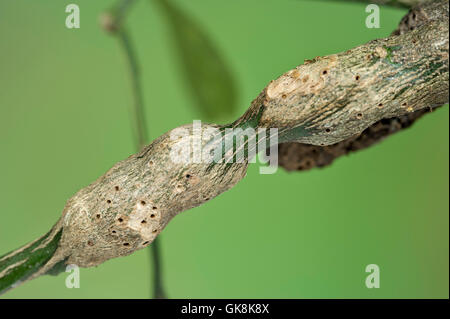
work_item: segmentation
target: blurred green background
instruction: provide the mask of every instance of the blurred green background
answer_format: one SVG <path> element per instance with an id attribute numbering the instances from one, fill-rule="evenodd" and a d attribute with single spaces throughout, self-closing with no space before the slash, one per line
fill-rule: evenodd
<path id="1" fill-rule="evenodd" d="M 348 298 L 449 298 L 449 292 L 449 140 L 448 109 L 447 105 L 420 120 L 414 126 L 367 150 L 339 159 L 330 167 L 299 173 L 287 173 L 280 168 L 275 175 L 260 175 L 256 164 L 250 166 L 247 177 L 231 190 L 204 205 L 177 216 L 161 234 L 164 281 L 169 298 Z M 0 200 L 2 207 L 0 226 L 0 255 L 44 234 L 58 218 L 68 198 L 101 175 L 115 163 L 135 153 L 128 107 L 132 100 L 129 77 L 123 53 L 115 39 L 100 30 L 97 16 L 114 1 L 0 0 Z M 339 52 L 376 38 L 388 36 L 407 10 L 381 7 L 381 29 L 367 29 L 364 23 L 367 15 L 364 3 L 284 0 L 172 0 L 175 4 L 202 25 L 228 63 L 239 90 L 238 107 L 226 120 L 236 119 L 270 81 L 309 58 Z M 140 60 L 147 122 L 151 140 L 177 126 L 203 118 L 192 100 L 180 69 L 167 20 L 152 1 L 139 1 L 126 19 Z M 81 269 L 81 289 L 66 289 L 66 274 L 40 277 L 5 294 L 0 298 L 149 298 L 151 291 L 151 264 L 149 251 L 145 249 L 127 257 L 111 260 L 95 268 Z M 66 29 L 65 5 L 77 3 L 81 11 L 81 29 Z M 365 288 L 365 266 L 372 263 L 380 265 L 381 289 Z"/>

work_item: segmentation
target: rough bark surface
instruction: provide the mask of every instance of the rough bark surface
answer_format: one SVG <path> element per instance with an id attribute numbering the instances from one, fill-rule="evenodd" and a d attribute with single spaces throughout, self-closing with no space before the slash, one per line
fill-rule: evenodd
<path id="1" fill-rule="evenodd" d="M 284 143 L 279 145 L 279 165 L 288 171 L 302 171 L 317 167 L 323 167 L 331 164 L 336 158 L 371 146 L 383 140 L 390 135 L 400 131 L 411 126 L 414 122 L 425 114 L 431 111 L 427 109 L 422 109 L 417 111 L 397 117 L 381 120 L 371 126 L 358 135 L 352 137 L 341 142 L 328 146 L 322 146 L 310 145 L 299 143 Z"/>
<path id="2" fill-rule="evenodd" d="M 416 6 L 420 4 L 424 4 L 425 3 L 435 1 L 433 0 L 370 0 L 370 3 L 382 5 L 387 5 L 397 7 L 401 7 L 408 8 Z M 349 0 L 352 1 L 359 2 L 363 2 L 367 3 L 367 1 L 365 0 Z M 336 1 L 343 1 L 341 0 L 333 0 Z"/>
<path id="3" fill-rule="evenodd" d="M 362 132 L 343 141 L 329 146 L 318 146 L 292 142 L 290 143 L 281 143 L 278 148 L 279 158 L 278 165 L 289 171 L 299 171 L 308 170 L 315 167 L 323 167 L 329 165 L 338 157 L 366 148 L 383 140 L 388 136 L 411 126 L 414 122 L 425 114 L 430 112 L 434 109 L 430 107 L 397 117 L 380 120 Z M 401 35 L 416 29 L 440 14 L 435 7 L 420 5 L 411 9 L 402 19 L 398 27 L 391 35 Z M 430 1 L 415 1 L 424 3 Z M 387 3 L 388 1 L 381 1 L 381 3 Z"/>
<path id="4" fill-rule="evenodd" d="M 428 18 L 427 22 L 413 30 L 383 39 L 375 40 L 345 52 L 308 61 L 271 82 L 252 103 L 248 111 L 239 119 L 226 127 L 278 128 L 280 142 L 297 142 L 319 146 L 331 145 L 350 139 L 385 118 L 403 118 L 420 113 L 422 109 L 439 106 L 448 102 L 449 78 L 448 49 L 448 1 L 438 1 L 421 8 Z M 158 138 L 140 152 L 118 163 L 96 181 L 81 190 L 68 200 L 60 219 L 48 234 L 38 240 L 0 258 L 0 292 L 16 286 L 23 281 L 48 273 L 57 273 L 66 264 L 75 264 L 81 267 L 97 266 L 108 259 L 127 255 L 150 244 L 174 216 L 217 196 L 232 187 L 245 176 L 248 163 L 219 163 L 212 165 L 204 163 L 173 163 L 170 153 L 172 149 L 181 143 L 188 145 L 199 143 L 205 146 L 209 141 L 196 139 L 193 125 L 185 125 L 189 133 L 187 138 L 172 139 L 170 131 Z M 202 125 L 203 132 L 218 125 Z M 189 148 L 188 155 L 194 157 L 193 148 Z"/>

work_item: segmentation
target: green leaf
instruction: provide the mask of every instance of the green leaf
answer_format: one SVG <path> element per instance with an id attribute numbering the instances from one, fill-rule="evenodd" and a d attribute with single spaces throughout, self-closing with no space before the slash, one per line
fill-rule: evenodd
<path id="1" fill-rule="evenodd" d="M 164 12 L 168 19 L 178 51 L 184 73 L 184 77 L 190 88 L 196 105 L 208 120 L 219 119 L 232 115 L 236 107 L 236 90 L 232 75 L 225 61 L 218 50 L 211 41 L 203 29 L 197 24 L 195 20 L 188 16 L 171 1 L 167 0 L 156 0 L 160 7 Z"/>

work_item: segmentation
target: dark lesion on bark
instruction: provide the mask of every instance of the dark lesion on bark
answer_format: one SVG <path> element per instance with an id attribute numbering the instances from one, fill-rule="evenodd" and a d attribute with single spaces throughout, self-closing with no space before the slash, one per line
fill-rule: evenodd
<path id="1" fill-rule="evenodd" d="M 387 137 L 393 134 L 411 126 L 414 122 L 425 114 L 430 112 L 435 109 L 426 108 L 397 117 L 387 119 L 383 119 L 375 123 L 361 133 L 348 139 L 332 145 L 326 146 L 318 146 L 292 142 L 279 144 L 278 148 L 279 160 L 278 165 L 289 171 L 303 171 L 318 167 L 323 167 L 331 164 L 336 158 L 371 146 L 381 141 Z"/>
<path id="2" fill-rule="evenodd" d="M 278 165 L 289 171 L 302 171 L 311 169 L 317 167 L 323 167 L 331 164 L 336 158 L 371 146 L 381 141 L 387 137 L 393 134 L 411 126 L 414 122 L 425 114 L 437 108 L 428 108 L 422 109 L 396 117 L 380 120 L 357 135 L 335 144 L 327 146 L 319 146 L 292 142 L 288 143 L 279 144 L 278 149 L 279 158 Z M 397 29 L 392 32 L 392 35 L 400 35 L 415 29 L 442 15 L 442 9 L 438 6 L 429 6 L 427 1 L 423 1 L 423 3 L 409 10 L 408 14 L 405 15 L 399 24 Z M 443 12 L 448 16 L 448 2 L 447 9 Z"/>

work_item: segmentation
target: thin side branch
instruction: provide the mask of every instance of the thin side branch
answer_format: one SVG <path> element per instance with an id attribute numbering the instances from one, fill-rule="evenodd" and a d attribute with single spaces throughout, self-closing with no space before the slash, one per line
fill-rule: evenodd
<path id="1" fill-rule="evenodd" d="M 448 1 L 441 0 L 420 7 L 427 19 L 426 23 L 408 32 L 373 41 L 345 52 L 308 61 L 271 82 L 254 101 L 246 113 L 227 127 L 278 128 L 280 143 L 293 142 L 323 146 L 336 144 L 357 135 L 383 119 L 405 116 L 426 108 L 433 108 L 448 103 L 449 83 Z M 189 147 L 193 141 L 197 142 L 192 125 L 186 125 L 189 136 L 179 140 L 171 138 L 171 131 L 159 137 L 140 152 L 116 164 L 95 182 L 79 191 L 67 202 L 61 218 L 49 234 L 44 237 L 37 243 L 31 244 L 0 258 L 0 292 L 8 289 L 25 280 L 34 278 L 55 269 L 61 263 L 76 264 L 81 267 L 90 267 L 98 265 L 111 258 L 128 255 L 137 250 L 148 246 L 164 228 L 173 217 L 182 212 L 212 199 L 232 187 L 245 176 L 248 163 L 217 163 L 213 165 L 202 163 L 183 164 L 172 161 L 171 150 L 181 143 Z M 39 250 L 48 248 L 50 258 L 35 265 L 33 274 L 22 275 L 22 265 L 28 263 Z M 224 128 L 217 125 L 203 125 L 201 129 Z M 50 250 L 56 240 L 58 244 L 56 250 Z M 204 147 L 209 141 L 201 141 Z M 192 150 L 187 153 L 192 156 Z"/>
<path id="2" fill-rule="evenodd" d="M 132 119 L 132 127 L 134 135 L 134 142 L 136 150 L 140 151 L 148 142 L 147 132 L 148 132 L 145 120 L 145 115 L 138 62 L 133 44 L 130 36 L 124 25 L 126 14 L 134 2 L 134 0 L 121 0 L 111 12 L 106 13 L 102 20 L 104 29 L 117 37 L 121 46 L 124 51 L 130 74 L 134 102 L 130 108 L 130 112 Z M 154 298 L 166 298 L 162 281 L 162 272 L 160 252 L 159 253 L 160 240 L 155 239 L 149 248 L 152 261 L 154 266 L 153 273 L 153 294 Z"/>

